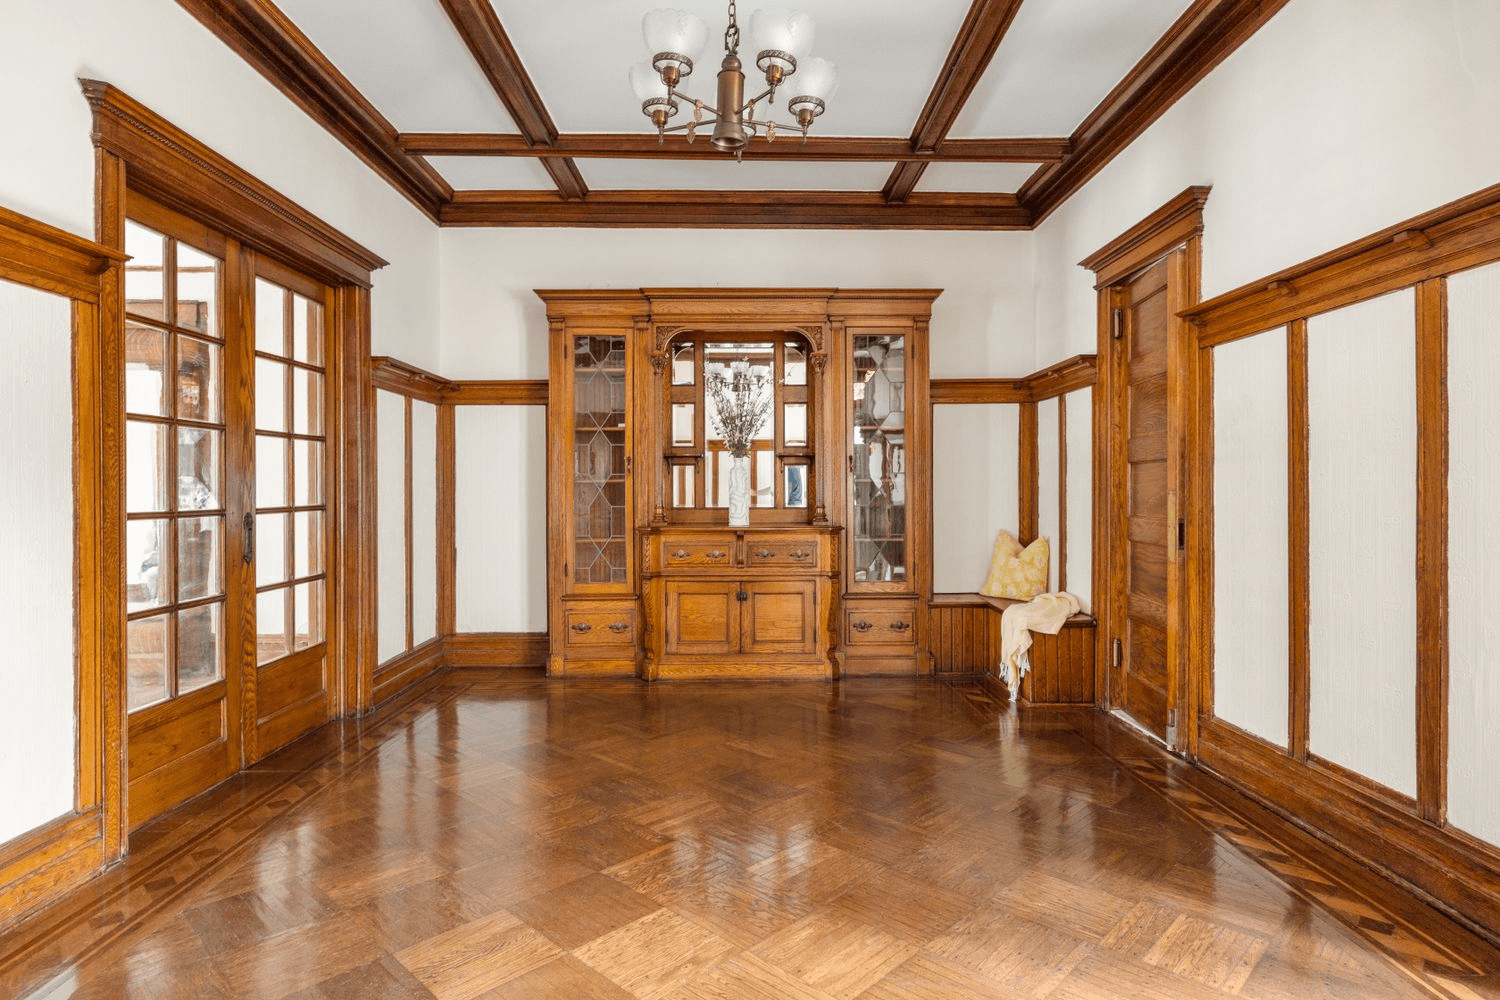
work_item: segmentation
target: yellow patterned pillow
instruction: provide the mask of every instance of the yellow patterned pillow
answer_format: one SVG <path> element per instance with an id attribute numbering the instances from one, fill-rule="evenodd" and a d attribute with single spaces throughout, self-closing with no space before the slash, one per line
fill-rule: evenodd
<path id="1" fill-rule="evenodd" d="M 1046 538 L 1039 537 L 1023 550 L 1015 539 L 1003 530 L 997 539 L 988 576 L 980 592 L 985 595 L 1005 599 L 1029 600 L 1046 591 L 1048 582 L 1050 558 L 1050 547 Z"/>

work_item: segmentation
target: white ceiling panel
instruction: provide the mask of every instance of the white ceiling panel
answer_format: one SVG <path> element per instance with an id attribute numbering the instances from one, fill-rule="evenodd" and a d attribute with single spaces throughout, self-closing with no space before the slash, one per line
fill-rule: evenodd
<path id="1" fill-rule="evenodd" d="M 322 0 L 278 0 L 279 7 L 376 108 L 402 132 L 517 132 L 513 122 L 437 0 L 387 0 L 354 6 Z"/>
<path id="2" fill-rule="evenodd" d="M 428 156 L 424 157 L 455 190 L 555 190 L 555 184 L 538 159 L 533 157 L 453 156 Z"/>
<path id="3" fill-rule="evenodd" d="M 730 156 L 710 161 L 592 159 L 575 161 L 591 190 L 685 189 L 690 190 L 835 190 L 878 191 L 883 187 L 892 169 L 891 163 L 756 161 L 749 154 L 738 163 Z"/>
<path id="4" fill-rule="evenodd" d="M 658 6 L 675 6 L 701 16 L 711 28 L 709 46 L 683 90 L 712 103 L 728 5 L 695 0 L 492 0 L 493 5 L 560 132 L 637 132 L 651 129 L 626 79 L 630 65 L 649 59 L 640 30 L 641 15 Z M 814 126 L 814 135 L 909 136 L 971 4 L 966 0 L 926 0 L 918 6 L 896 0 L 796 0 L 792 5 L 816 19 L 814 53 L 839 65 L 840 84 L 826 114 Z M 749 15 L 761 5 L 753 2 L 739 8 L 739 24 L 748 41 Z M 747 90 L 759 79 L 754 67 L 754 50 L 739 53 L 748 67 Z M 784 89 L 777 95 L 781 121 L 788 121 L 783 97 L 794 96 Z"/>
<path id="5" fill-rule="evenodd" d="M 1189 0 L 1027 0 L 1022 6 L 983 77 L 957 119 L 950 138 L 1069 136 L 1191 4 Z"/>
<path id="6" fill-rule="evenodd" d="M 1041 164 L 1029 163 L 931 163 L 923 173 L 916 190 L 927 193 L 958 192 L 993 193 L 997 192 L 1014 193 L 1036 170 Z"/>

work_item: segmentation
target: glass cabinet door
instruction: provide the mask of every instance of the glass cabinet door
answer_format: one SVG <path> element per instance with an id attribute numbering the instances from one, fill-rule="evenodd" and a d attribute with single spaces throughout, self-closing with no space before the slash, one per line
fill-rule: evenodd
<path id="1" fill-rule="evenodd" d="M 578 336 L 573 338 L 573 584 L 628 584 L 628 539 L 626 338 L 622 336 Z"/>
<path id="2" fill-rule="evenodd" d="M 906 337 L 901 334 L 857 334 L 852 337 L 852 480 L 851 489 L 853 584 L 904 584 L 908 579 L 906 448 L 907 420 L 905 366 Z"/>

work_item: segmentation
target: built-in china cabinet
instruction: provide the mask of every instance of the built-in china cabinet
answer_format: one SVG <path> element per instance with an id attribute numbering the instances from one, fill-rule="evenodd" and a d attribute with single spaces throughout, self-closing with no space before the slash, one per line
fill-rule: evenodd
<path id="1" fill-rule="evenodd" d="M 823 677 L 930 672 L 926 611 L 931 592 L 931 445 L 927 382 L 927 329 L 935 290 L 762 290 L 644 289 L 625 291 L 539 291 L 549 320 L 549 673 L 555 676 L 632 675 L 648 680 L 702 677 Z"/>

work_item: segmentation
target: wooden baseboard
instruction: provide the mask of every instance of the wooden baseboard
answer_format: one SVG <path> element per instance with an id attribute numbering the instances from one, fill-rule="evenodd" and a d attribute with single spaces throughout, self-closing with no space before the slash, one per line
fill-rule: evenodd
<path id="1" fill-rule="evenodd" d="M 65 816 L 6 843 L 0 851 L 0 931 L 19 922 L 32 912 L 88 880 L 102 870 L 105 865 L 101 811 L 96 808 L 86 813 Z"/>
<path id="2" fill-rule="evenodd" d="M 1282 750 L 1215 719 L 1200 723 L 1199 763 L 1267 809 L 1411 891 L 1482 936 L 1500 944 L 1500 851 L 1463 833 L 1422 819 L 1409 799 L 1394 792 L 1383 792 L 1343 778 L 1337 771 L 1289 757 Z"/>
<path id="3" fill-rule="evenodd" d="M 446 636 L 443 641 L 443 664 L 450 668 L 498 667 L 546 667 L 549 649 L 549 639 L 547 633 L 456 633 Z"/>
<path id="4" fill-rule="evenodd" d="M 379 705 L 404 689 L 429 677 L 444 666 L 444 641 L 440 638 L 433 638 L 377 667 L 374 676 L 372 705 Z"/>

